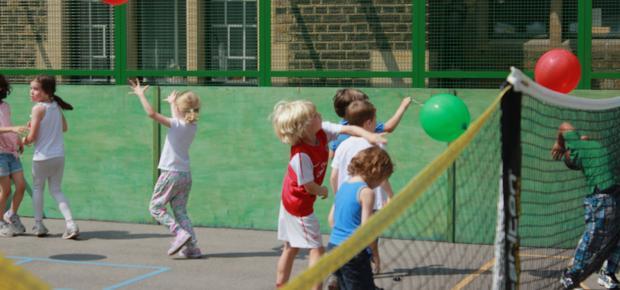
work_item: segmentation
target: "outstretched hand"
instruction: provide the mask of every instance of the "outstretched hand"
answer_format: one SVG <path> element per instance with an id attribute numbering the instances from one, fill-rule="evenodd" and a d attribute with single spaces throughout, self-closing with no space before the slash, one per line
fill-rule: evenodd
<path id="1" fill-rule="evenodd" d="M 386 135 L 389 133 L 385 132 L 381 132 L 383 133 L 376 133 L 372 134 L 368 140 L 371 144 L 375 145 L 380 146 L 387 144 L 387 140 Z"/>
<path id="2" fill-rule="evenodd" d="M 175 90 L 174 89 L 166 99 L 167 102 L 171 104 L 174 104 L 179 94 L 178 91 Z"/>
<path id="3" fill-rule="evenodd" d="M 404 108 L 404 109 L 408 108 L 408 107 L 412 101 L 412 97 L 408 96 L 409 97 L 405 97 L 401 102 L 400 106 Z"/>
<path id="4" fill-rule="evenodd" d="M 12 126 L 14 127 L 10 127 L 10 130 L 15 133 L 20 134 L 20 135 L 28 132 L 28 127 L 24 126 Z"/>
<path id="5" fill-rule="evenodd" d="M 148 85 L 144 86 L 141 86 L 140 83 L 139 79 L 131 80 L 130 78 L 129 82 L 132 89 L 132 93 L 137 95 L 140 96 L 142 95 L 143 96 L 145 92 L 149 87 Z"/>

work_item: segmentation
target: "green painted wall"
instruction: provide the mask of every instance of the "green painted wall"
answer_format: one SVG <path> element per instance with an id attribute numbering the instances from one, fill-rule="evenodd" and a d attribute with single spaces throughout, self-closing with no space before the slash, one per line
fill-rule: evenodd
<path id="1" fill-rule="evenodd" d="M 280 143 L 273 133 L 268 117 L 275 103 L 283 99 L 308 99 L 315 102 L 326 120 L 338 121 L 330 102 L 336 89 L 330 88 L 265 88 L 201 87 L 162 87 L 162 96 L 166 96 L 171 90 L 193 89 L 202 97 L 203 105 L 198 134 L 191 149 L 192 171 L 194 182 L 189 205 L 189 212 L 195 224 L 205 226 L 275 229 L 279 202 L 280 187 L 288 159 L 288 147 Z M 137 97 L 128 94 L 130 88 L 121 86 L 85 86 L 65 85 L 59 87 L 58 94 L 74 105 L 76 109 L 65 113 L 70 129 L 65 135 L 67 156 L 63 189 L 70 201 L 75 216 L 79 219 L 109 220 L 135 222 L 151 222 L 147 207 L 152 188 L 152 123 L 143 112 Z M 392 179 L 395 189 L 400 188 L 424 166 L 445 148 L 444 144 L 432 140 L 424 134 L 418 122 L 419 106 L 412 104 L 395 133 L 389 135 L 389 150 L 396 164 L 396 171 Z M 365 89 L 378 109 L 379 120 L 387 120 L 398 106 L 403 96 L 412 95 L 422 102 L 432 94 L 446 91 L 415 89 Z M 15 84 L 13 92 L 7 100 L 12 106 L 14 124 L 25 123 L 28 118 L 31 104 L 28 95 L 28 86 Z M 469 106 L 473 116 L 477 116 L 498 92 L 494 90 L 463 90 L 458 92 Z M 46 193 L 45 210 L 49 217 L 61 217 L 54 202 Z M 331 200 L 317 200 L 316 210 L 323 223 Z M 27 147 L 23 158 L 26 175 L 29 181 L 32 149 Z M 31 215 L 31 201 L 25 198 L 21 213 Z M 170 109 L 163 106 L 162 111 L 167 115 Z M 155 89 L 151 88 L 148 97 L 153 97 Z"/>
<path id="2" fill-rule="evenodd" d="M 268 88 L 226 87 L 162 87 L 162 98 L 173 90 L 193 90 L 201 96 L 203 104 L 198 133 L 191 149 L 193 184 L 188 211 L 195 225 L 201 226 L 268 229 L 276 229 L 281 183 L 287 165 L 289 147 L 280 143 L 273 133 L 268 117 L 275 103 L 283 99 L 308 99 L 314 102 L 326 120 L 339 121 L 330 104 L 335 88 Z M 153 184 L 153 123 L 144 113 L 136 96 L 128 94 L 130 88 L 122 86 L 86 86 L 64 85 L 59 88 L 58 94 L 77 108 L 65 114 L 70 128 L 65 135 L 67 156 L 63 189 L 69 199 L 76 219 L 106 220 L 145 223 L 153 222 L 147 210 Z M 430 139 L 423 131 L 418 120 L 419 106 L 412 104 L 395 133 L 389 135 L 388 149 L 397 167 L 391 180 L 396 192 L 426 165 L 445 149 L 446 145 Z M 410 95 L 421 101 L 446 90 L 416 89 L 364 89 L 378 109 L 378 120 L 387 120 L 396 109 L 404 96 Z M 31 105 L 28 95 L 28 86 L 15 84 L 13 92 L 6 101 L 12 105 L 13 119 L 16 124 L 27 122 Z M 473 117 L 477 117 L 498 94 L 497 90 L 469 90 L 456 90 L 467 104 Z M 328 231 L 326 217 L 334 195 L 331 191 L 329 200 L 318 200 L 315 205 L 324 233 Z M 61 218 L 54 200 L 46 193 L 45 212 L 50 217 Z M 27 180 L 31 180 L 30 174 L 32 147 L 26 149 L 23 159 Z M 31 199 L 25 198 L 20 214 L 28 216 L 32 214 Z M 595 91 L 591 97 L 611 96 L 603 91 Z M 434 233 L 427 238 L 444 239 L 443 235 Z M 152 87 L 147 95 L 152 99 L 155 91 Z M 169 108 L 164 106 L 161 110 L 169 116 Z M 444 203 L 445 197 L 436 199 Z M 163 127 L 162 138 L 167 133 Z"/>

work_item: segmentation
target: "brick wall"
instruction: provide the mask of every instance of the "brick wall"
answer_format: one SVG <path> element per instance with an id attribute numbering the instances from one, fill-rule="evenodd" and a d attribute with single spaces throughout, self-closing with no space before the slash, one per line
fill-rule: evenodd
<path id="1" fill-rule="evenodd" d="M 386 70 L 398 70 L 397 63 L 404 62 L 410 63 L 412 59 L 402 59 L 402 53 L 391 53 L 411 50 L 411 0 L 383 0 L 363 1 L 341 0 L 293 0 L 289 1 L 277 0 L 272 2 L 273 12 L 272 40 L 274 69 L 293 70 L 371 70 L 373 54 L 385 58 Z M 288 80 L 299 85 L 325 84 L 342 85 L 365 85 L 369 80 Z"/>
<path id="2" fill-rule="evenodd" d="M 34 31 L 38 32 L 39 39 L 43 42 L 46 40 L 47 29 L 46 14 L 46 5 L 44 1 L 25 0 L 0 0 L 0 67 L 9 68 L 34 68 L 36 65 L 38 50 L 37 45 L 37 35 Z M 31 16 L 29 20 L 28 14 Z"/>

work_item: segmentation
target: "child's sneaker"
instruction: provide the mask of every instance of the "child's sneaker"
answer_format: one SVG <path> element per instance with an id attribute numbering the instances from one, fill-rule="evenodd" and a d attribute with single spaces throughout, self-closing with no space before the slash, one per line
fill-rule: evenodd
<path id="1" fill-rule="evenodd" d="M 18 215 L 13 212 L 12 210 L 9 210 L 4 214 L 3 219 L 4 221 L 12 225 L 15 232 L 15 234 L 23 234 L 27 231 L 26 230 L 20 219 Z"/>
<path id="2" fill-rule="evenodd" d="M 560 280 L 560 284 L 562 285 L 563 289 L 581 289 L 579 284 L 574 276 L 575 275 L 568 274 L 565 272 L 564 272 L 561 277 Z"/>
<path id="3" fill-rule="evenodd" d="M 191 259 L 198 259 L 202 258 L 202 255 L 201 251 L 198 247 L 192 246 L 188 246 L 179 251 L 179 256 L 184 258 Z"/>
<path id="4" fill-rule="evenodd" d="M 176 237 L 172 243 L 171 246 L 168 251 L 168 255 L 173 255 L 177 253 L 181 248 L 191 240 L 191 235 L 186 231 L 182 229 L 179 229 L 176 235 Z"/>
<path id="5" fill-rule="evenodd" d="M 0 221 L 0 237 L 12 237 L 14 236 L 14 232 L 13 227 L 9 224 L 3 221 Z"/>
<path id="6" fill-rule="evenodd" d="M 78 226 L 74 223 L 69 223 L 71 224 L 68 224 L 64 233 L 62 236 L 63 239 L 76 239 L 79 235 L 79 230 Z"/>
<path id="7" fill-rule="evenodd" d="M 339 290 L 339 286 L 338 279 L 335 275 L 336 274 L 330 274 L 327 279 L 326 281 L 327 289 L 330 290 Z"/>
<path id="8" fill-rule="evenodd" d="M 598 283 L 600 285 L 606 289 L 619 289 L 620 287 L 620 283 L 617 279 L 614 273 L 606 273 L 605 271 L 601 270 L 599 274 Z"/>
<path id="9" fill-rule="evenodd" d="M 32 229 L 33 233 L 38 237 L 42 237 L 46 236 L 49 232 L 47 228 L 44 225 L 42 221 L 36 221 L 35 224 Z"/>

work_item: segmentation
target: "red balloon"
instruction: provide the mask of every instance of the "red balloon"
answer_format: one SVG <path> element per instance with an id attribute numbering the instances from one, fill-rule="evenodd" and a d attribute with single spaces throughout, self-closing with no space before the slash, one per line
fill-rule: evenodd
<path id="1" fill-rule="evenodd" d="M 541 56 L 538 60 L 535 67 L 535 78 L 536 82 L 552 90 L 563 93 L 568 93 L 574 89 L 579 83 L 581 76 L 581 66 L 577 57 L 572 53 L 563 49 L 552 49 Z"/>
<path id="2" fill-rule="evenodd" d="M 128 2 L 128 0 L 101 0 L 105 3 L 109 5 L 115 6 L 120 5 L 122 5 Z"/>

